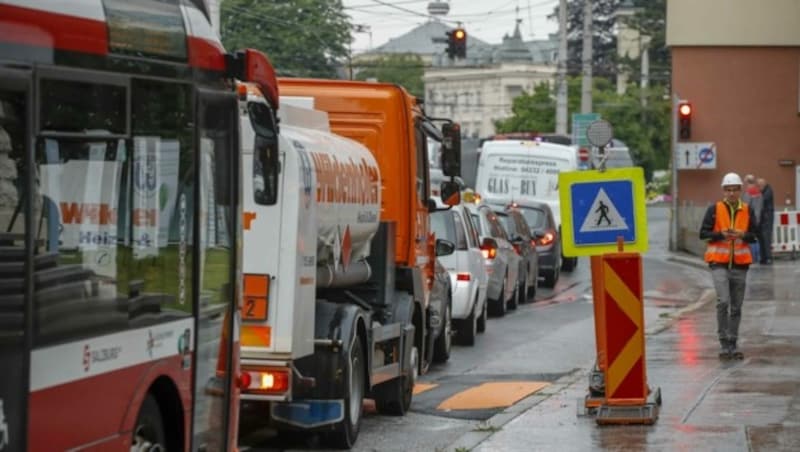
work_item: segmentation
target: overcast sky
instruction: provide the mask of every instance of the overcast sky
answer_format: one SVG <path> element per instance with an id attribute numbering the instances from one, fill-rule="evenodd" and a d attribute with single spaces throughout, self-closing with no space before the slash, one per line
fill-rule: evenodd
<path id="1" fill-rule="evenodd" d="M 461 21 L 469 36 L 473 36 L 492 44 L 500 43 L 504 35 L 513 32 L 516 18 L 522 19 L 521 30 L 524 40 L 546 39 L 549 33 L 557 32 L 557 19 L 547 19 L 560 0 L 449 0 L 450 12 L 440 19 L 454 28 Z M 343 0 L 345 11 L 352 19 L 354 25 L 367 25 L 371 33 L 354 33 L 353 52 L 359 53 L 384 44 L 391 38 L 399 36 L 430 20 L 427 9 L 430 0 Z"/>

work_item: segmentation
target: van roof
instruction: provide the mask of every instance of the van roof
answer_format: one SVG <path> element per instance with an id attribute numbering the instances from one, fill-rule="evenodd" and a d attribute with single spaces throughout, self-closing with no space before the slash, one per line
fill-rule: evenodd
<path id="1" fill-rule="evenodd" d="M 527 140 L 497 140 L 485 142 L 481 153 L 488 155 L 491 153 L 497 153 L 536 156 L 565 156 L 571 160 L 576 159 L 576 148 L 572 146 L 546 142 Z"/>

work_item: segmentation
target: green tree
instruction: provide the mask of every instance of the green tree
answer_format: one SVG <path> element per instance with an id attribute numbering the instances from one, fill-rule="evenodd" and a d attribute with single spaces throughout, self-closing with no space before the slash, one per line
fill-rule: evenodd
<path id="1" fill-rule="evenodd" d="M 419 55 L 413 54 L 390 54 L 371 61 L 362 63 L 355 67 L 361 68 L 354 77 L 358 80 L 365 80 L 373 78 L 381 82 L 395 83 L 402 86 L 412 94 L 419 97 L 424 97 L 423 71 L 423 61 Z"/>
<path id="2" fill-rule="evenodd" d="M 671 76 L 671 59 L 670 52 L 666 45 L 666 0 L 635 0 L 635 4 L 640 10 L 632 17 L 628 19 L 628 25 L 639 31 L 641 35 L 650 37 L 650 41 L 647 47 L 649 53 L 650 67 L 650 79 L 652 83 L 664 85 L 669 83 Z M 639 74 L 641 61 L 638 59 L 633 61 L 627 61 L 621 62 L 629 69 L 631 74 Z"/>
<path id="3" fill-rule="evenodd" d="M 512 104 L 512 116 L 508 118 L 496 122 L 496 129 L 498 133 L 504 133 L 524 131 L 535 131 L 548 132 L 554 130 L 555 126 L 555 100 L 553 99 L 550 87 L 545 81 L 536 85 L 532 94 L 525 93 L 515 98 Z"/>
<path id="4" fill-rule="evenodd" d="M 661 88 L 657 87 L 648 89 L 645 94 L 646 104 L 641 103 L 642 96 L 639 88 L 630 88 L 623 96 L 616 93 L 614 84 L 610 80 L 603 78 L 594 78 L 593 105 L 602 118 L 610 122 L 614 129 L 614 137 L 626 143 L 630 149 L 634 163 L 643 168 L 649 181 L 653 170 L 666 168 L 668 164 L 670 141 L 669 100 L 664 99 Z M 526 131 L 550 132 L 554 130 L 555 104 L 555 94 L 548 84 L 543 83 L 536 86 L 533 93 L 526 93 L 514 99 L 512 107 L 513 116 L 496 122 L 496 128 L 499 133 Z M 579 112 L 581 77 L 571 77 L 568 81 L 568 114 Z"/>
<path id="5" fill-rule="evenodd" d="M 613 15 L 622 0 L 592 0 L 592 58 L 593 76 L 610 77 L 615 76 L 617 70 L 616 45 L 617 39 L 614 30 L 615 19 Z M 584 0 L 567 0 L 567 31 L 568 49 L 567 70 L 569 75 L 580 75 L 582 67 Z M 556 6 L 550 18 L 558 18 L 558 6 Z"/>
<path id="6" fill-rule="evenodd" d="M 344 12 L 341 0 L 289 0 L 273 1 L 251 0 L 223 0 L 221 6 L 221 35 L 224 46 L 229 51 L 250 47 L 267 53 L 278 74 L 288 75 L 332 78 L 336 76 L 336 67 L 348 57 L 351 26 L 348 16 Z"/>

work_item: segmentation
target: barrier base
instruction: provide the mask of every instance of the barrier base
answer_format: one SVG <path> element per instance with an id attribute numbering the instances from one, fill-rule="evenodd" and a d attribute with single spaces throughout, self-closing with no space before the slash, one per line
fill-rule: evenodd
<path id="1" fill-rule="evenodd" d="M 601 405 L 598 409 L 596 419 L 597 424 L 602 425 L 637 424 L 651 425 L 655 423 L 659 415 L 661 403 L 661 393 L 660 388 L 656 388 L 656 390 L 651 392 L 645 404 L 641 405 Z"/>

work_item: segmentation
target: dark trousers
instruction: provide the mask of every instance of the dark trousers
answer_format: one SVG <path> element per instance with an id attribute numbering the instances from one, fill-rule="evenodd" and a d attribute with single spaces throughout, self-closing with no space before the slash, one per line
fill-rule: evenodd
<path id="1" fill-rule="evenodd" d="M 760 262 L 764 263 L 772 260 L 771 248 L 773 229 L 774 221 L 770 216 L 770 220 L 763 222 L 760 226 L 759 242 L 760 250 Z"/>

